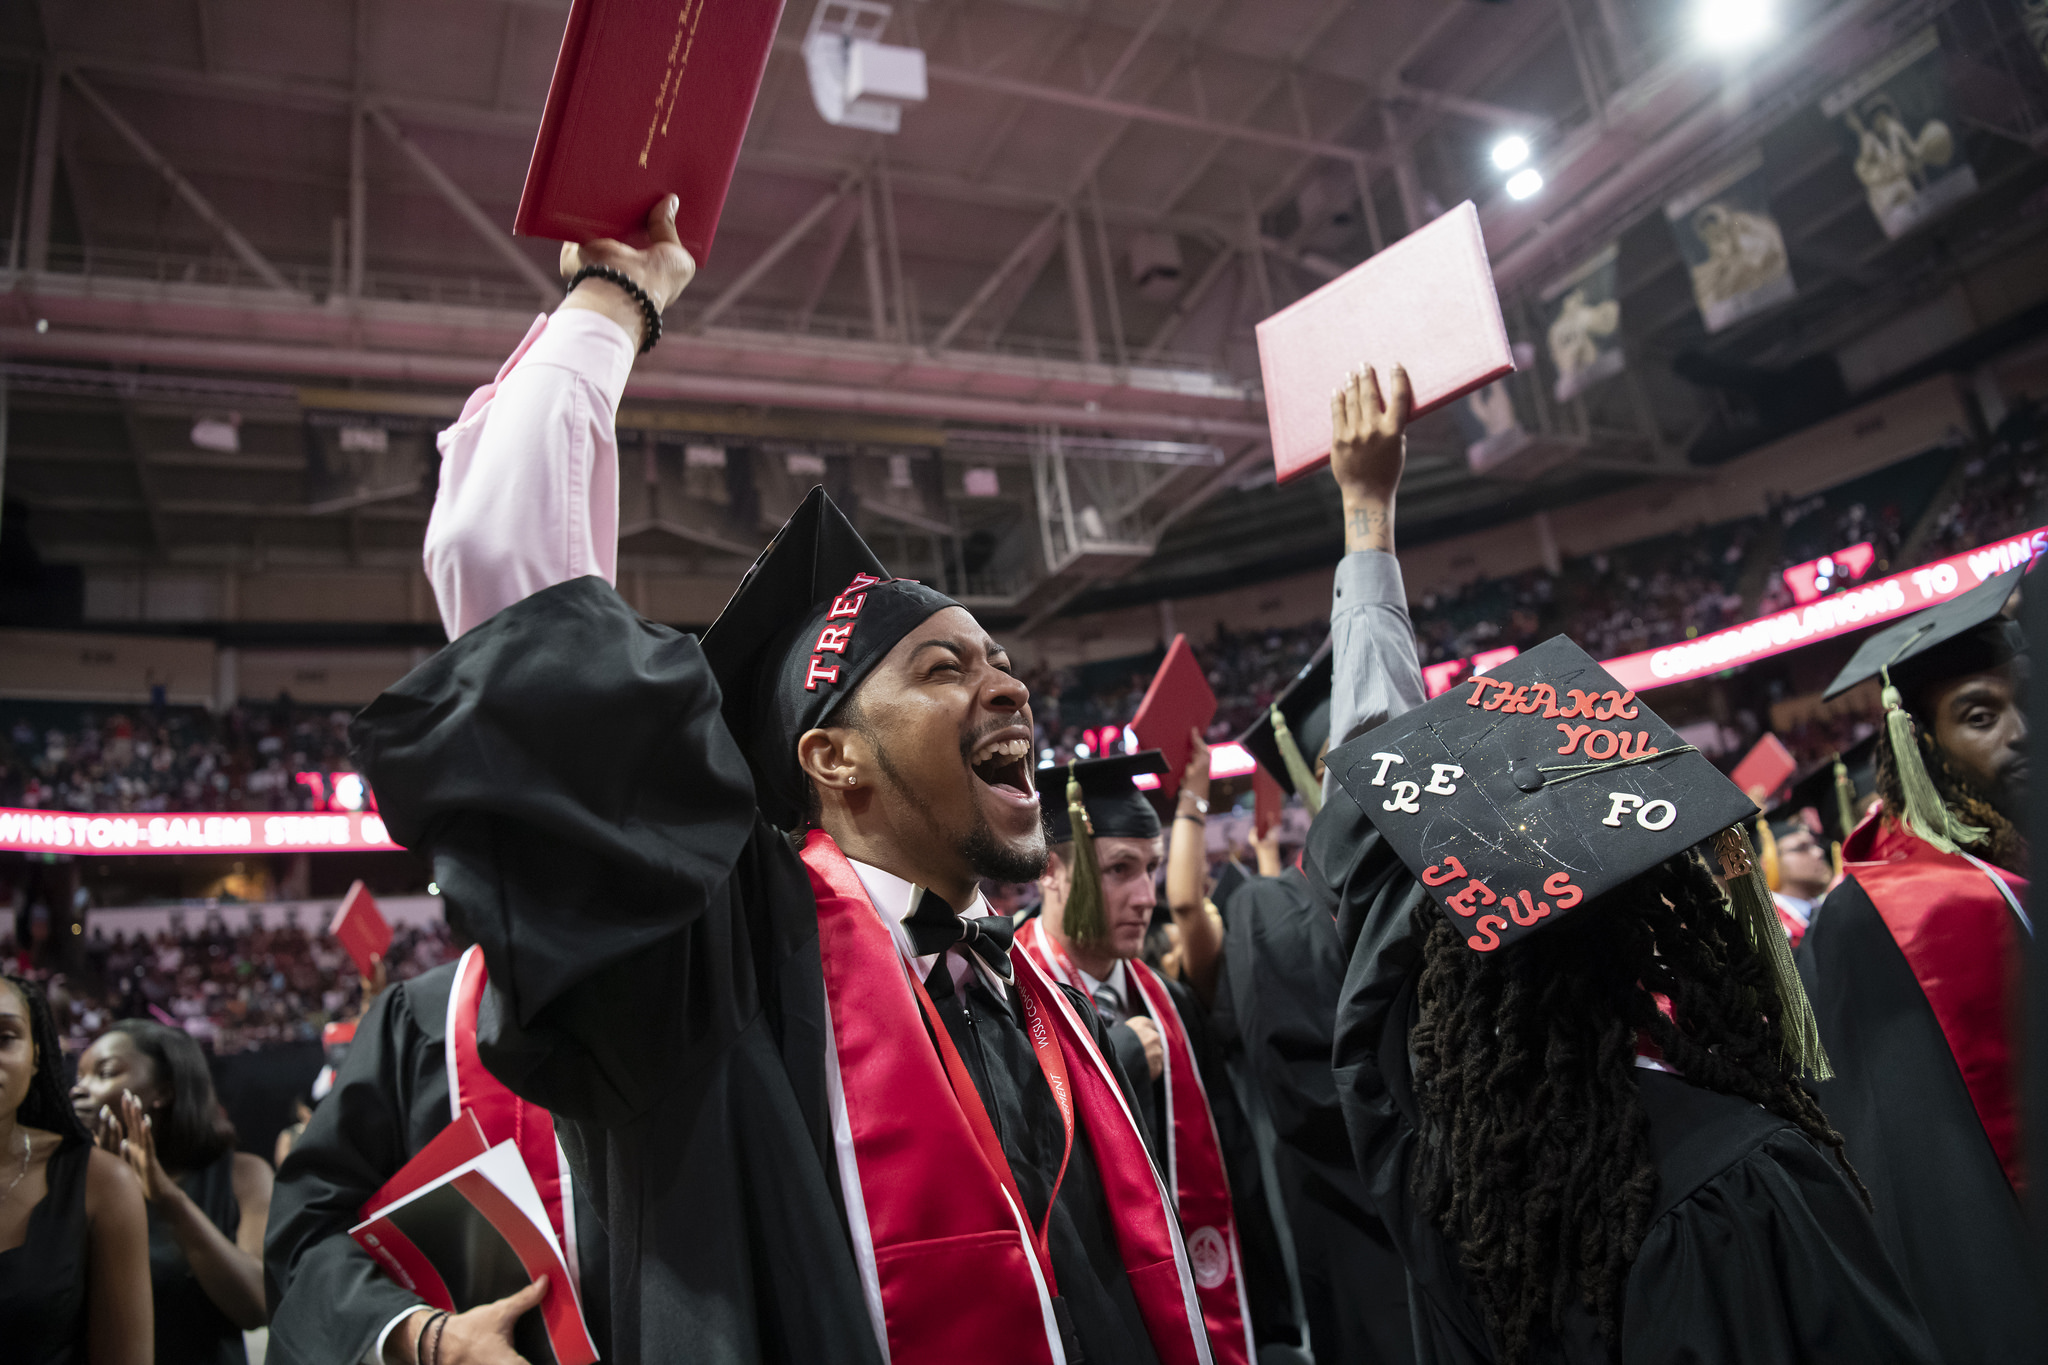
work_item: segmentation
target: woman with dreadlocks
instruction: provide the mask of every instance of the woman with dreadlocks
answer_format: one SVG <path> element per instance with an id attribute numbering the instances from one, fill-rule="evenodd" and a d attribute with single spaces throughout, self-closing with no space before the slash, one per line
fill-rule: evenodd
<path id="1" fill-rule="evenodd" d="M 2032 928 L 2027 909 L 2027 847 L 2016 823 L 2025 801 L 2027 724 L 2020 694 L 2025 640 L 2007 614 L 2023 570 L 2014 570 L 1872 635 L 1829 688 L 1830 697 L 1875 676 L 1882 684 L 1887 719 L 1877 738 L 1878 807 L 1844 841 L 1844 877 L 1819 908 L 1799 956 L 1837 1076 L 1820 1090 L 1876 1200 L 1879 1231 L 1949 1361 L 2039 1359 L 2048 1340 L 2048 1316 L 2025 1209 L 2024 1135 L 2015 1031 L 2024 1012 L 2018 989 Z"/>
<path id="2" fill-rule="evenodd" d="M 97 1150 L 69 1105 L 61 1074 L 62 1054 L 49 1007 L 37 986 L 10 975 L 0 975 L 0 1353 L 12 1365 L 145 1365 L 152 1358 L 152 1311 L 144 1204 L 138 1184 L 118 1156 Z"/>
<path id="3" fill-rule="evenodd" d="M 1334 603 L 1333 733 L 1341 738 L 1302 865 L 1311 897 L 1335 920 L 1348 967 L 1336 1011 L 1332 1066 L 1358 1172 L 1405 1265 L 1416 1356 L 1426 1362 L 1932 1362 L 1938 1359 L 1918 1312 L 1883 1250 L 1841 1140 L 1797 1078 L 1827 1069 L 1785 940 L 1742 828 L 1756 813 L 1749 799 L 1573 643 L 1559 637 L 1412 710 L 1357 701 L 1419 695 L 1412 654 L 1347 648 L 1361 594 L 1340 591 Z M 1353 509 L 1352 413 L 1372 406 L 1340 394 L 1333 468 Z M 1400 667 L 1400 686 L 1368 675 Z"/>

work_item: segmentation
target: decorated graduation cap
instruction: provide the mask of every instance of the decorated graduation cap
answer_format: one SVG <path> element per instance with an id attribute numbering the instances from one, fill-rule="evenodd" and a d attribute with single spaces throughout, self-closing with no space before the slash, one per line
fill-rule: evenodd
<path id="1" fill-rule="evenodd" d="M 758 558 L 700 643 L 723 692 L 722 713 L 754 771 L 759 808 L 771 822 L 789 830 L 802 824 L 807 806 L 804 777 L 796 756 L 797 739 L 823 722 L 907 633 L 935 613 L 958 603 L 917 581 L 893 578 L 821 486 L 813 489 Z"/>
<path id="2" fill-rule="evenodd" d="M 1936 682 L 1996 668 L 2023 653 L 2026 643 L 2017 623 L 2006 618 L 2005 609 L 2027 568 L 2023 565 L 1987 580 L 1972 590 L 1892 624 L 1864 641 L 1824 694 L 1828 699 L 1872 678 L 1880 678 L 1885 715 L 1884 740 L 1898 776 L 1905 809 L 1895 814 L 1909 831 L 1941 851 L 1952 853 L 1985 837 L 1985 830 L 1963 823 L 1939 796 L 1920 753 L 1910 707 L 1921 691 Z"/>
<path id="3" fill-rule="evenodd" d="M 1287 792 L 1300 796 L 1312 815 L 1321 808 L 1321 785 L 1314 779 L 1314 763 L 1329 738 L 1333 659 L 1331 643 L 1327 638 L 1308 662 L 1237 741 L 1255 757 L 1263 769 Z"/>
<path id="4" fill-rule="evenodd" d="M 1065 781 L 1057 768 L 1040 769 L 1037 786 L 1049 842 L 1054 845 L 1073 843 L 1070 892 L 1063 916 L 1063 931 L 1070 940 L 1085 944 L 1100 942 L 1106 934 L 1100 871 L 1094 847 L 1094 838 L 1154 838 L 1163 830 L 1156 810 L 1133 780 L 1142 773 L 1157 776 L 1168 773 L 1168 765 L 1158 749 L 1073 761 L 1066 765 Z"/>
<path id="5" fill-rule="evenodd" d="M 1783 1030 L 1794 1062 L 1816 1076 L 1826 1071 L 1817 1030 L 1744 829 L 1757 813 L 1752 800 L 1579 647 L 1561 635 L 1332 751 L 1327 762 L 1339 781 L 1430 893 L 1473 951 L 1494 953 L 1697 844 L 1711 840 L 1734 915 L 1772 976 L 1784 1008 Z"/>

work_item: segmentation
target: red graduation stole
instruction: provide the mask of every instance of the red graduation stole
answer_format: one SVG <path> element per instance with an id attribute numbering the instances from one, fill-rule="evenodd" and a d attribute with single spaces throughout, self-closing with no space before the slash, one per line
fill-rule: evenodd
<path id="1" fill-rule="evenodd" d="M 2026 1193 L 2011 1030 L 2019 976 L 2025 952 L 2018 915 L 1991 878 L 1998 877 L 2024 908 L 2028 881 L 2001 868 L 1988 872 L 1963 856 L 1943 853 L 1886 818 L 1874 810 L 1844 842 L 1845 872 L 1863 888 L 1903 954 L 1948 1043 L 1986 1135 L 2016 1194 Z"/>
<path id="2" fill-rule="evenodd" d="M 1058 1291 L 1041 1227 L 1033 1227 L 965 1066 L 851 865 L 828 835 L 813 829 L 801 850 L 818 908 L 821 960 L 831 1027 L 826 1070 L 841 1181 L 859 1272 L 879 1341 L 892 1365 L 1065 1365 L 1064 1345 L 1051 1301 Z M 1077 1114 L 1096 1161 L 1132 1291 L 1162 1365 L 1212 1365 L 1206 1336 L 1198 1327 L 1193 1275 L 1172 1214 L 1138 1128 L 1072 1005 L 1020 951 L 1012 950 L 1014 985 L 1035 1051 L 1064 1112 Z"/>
<path id="3" fill-rule="evenodd" d="M 481 949 L 472 945 L 460 957 L 450 992 L 445 1041 L 452 1122 L 468 1110 L 477 1117 L 486 1142 L 494 1146 L 509 1140 L 516 1144 L 539 1193 L 571 1274 L 580 1277 L 573 1213 L 564 1206 L 570 1182 L 564 1159 L 557 1142 L 550 1112 L 515 1095 L 483 1066 L 477 1048 L 477 1023 L 488 975 Z M 580 1297 L 580 1285 L 571 1287 Z"/>
<path id="4" fill-rule="evenodd" d="M 1126 971 L 1160 1029 L 1164 1047 L 1168 1132 L 1163 1135 L 1169 1182 L 1173 1188 L 1212 1350 L 1219 1365 L 1247 1365 L 1256 1358 L 1227 1173 L 1207 1096 L 1181 1017 L 1164 983 L 1144 962 L 1126 960 Z M 1088 993 L 1068 955 L 1043 927 L 1042 919 L 1033 919 L 1017 934 L 1016 945 L 1050 975 Z"/>

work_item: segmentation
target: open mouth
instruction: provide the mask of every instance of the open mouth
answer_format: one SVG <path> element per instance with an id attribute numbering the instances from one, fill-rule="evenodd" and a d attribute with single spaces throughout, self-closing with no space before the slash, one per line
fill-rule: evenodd
<path id="1" fill-rule="evenodd" d="M 973 749 L 968 763 L 975 776 L 997 793 L 1021 801 L 1036 801 L 1032 779 L 1030 738 L 1012 734 L 986 737 Z"/>

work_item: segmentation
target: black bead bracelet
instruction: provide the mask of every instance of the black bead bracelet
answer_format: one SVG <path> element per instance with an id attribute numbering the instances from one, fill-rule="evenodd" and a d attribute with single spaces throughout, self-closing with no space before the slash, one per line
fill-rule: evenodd
<path id="1" fill-rule="evenodd" d="M 599 264 L 584 265 L 569 281 L 564 293 L 572 290 L 583 280 L 593 278 L 606 281 L 618 287 L 636 302 L 642 312 L 645 324 L 643 339 L 638 352 L 644 354 L 652 350 L 662 336 L 661 311 L 647 291 L 623 272 L 615 268 Z"/>

